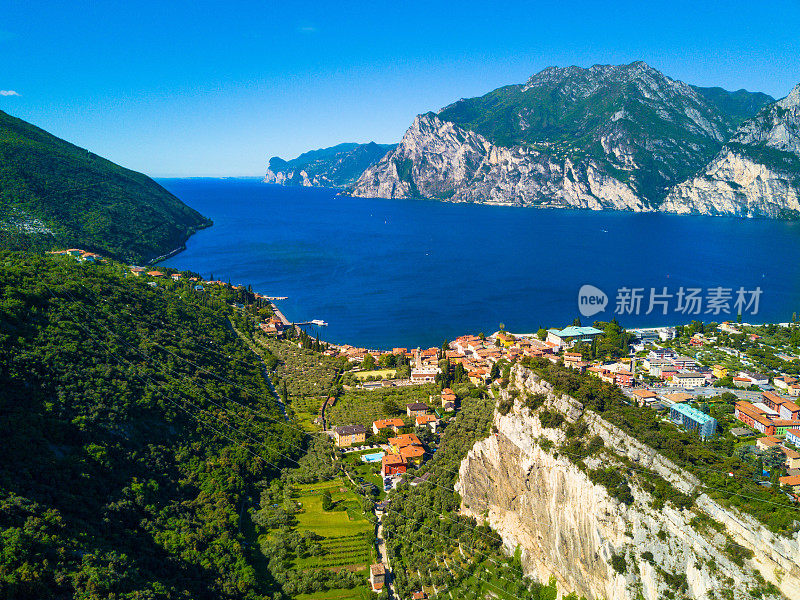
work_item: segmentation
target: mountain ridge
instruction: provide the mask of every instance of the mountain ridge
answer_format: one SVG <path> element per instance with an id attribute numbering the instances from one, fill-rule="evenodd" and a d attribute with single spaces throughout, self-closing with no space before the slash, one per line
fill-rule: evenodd
<path id="1" fill-rule="evenodd" d="M 660 210 L 682 214 L 701 214 L 800 219 L 800 83 L 787 96 L 763 108 L 758 114 L 742 123 L 732 137 L 709 163 L 694 176 L 674 187 L 667 196 Z"/>
<path id="2" fill-rule="evenodd" d="M 195 231 L 211 225 L 211 221 L 186 205 L 149 177 L 121 166 L 60 138 L 28 122 L 0 111 L 0 229 L 9 236 L 26 238 L 26 244 L 35 241 L 44 246 L 77 246 L 134 262 L 147 262 L 183 247 L 185 242 Z"/>
<path id="3" fill-rule="evenodd" d="M 270 159 L 264 182 L 294 186 L 345 187 L 354 183 L 363 171 L 368 168 L 394 147 L 394 144 L 378 144 L 373 141 L 365 144 L 353 143 L 343 143 L 331 147 L 308 151 L 288 161 L 276 156 Z"/>

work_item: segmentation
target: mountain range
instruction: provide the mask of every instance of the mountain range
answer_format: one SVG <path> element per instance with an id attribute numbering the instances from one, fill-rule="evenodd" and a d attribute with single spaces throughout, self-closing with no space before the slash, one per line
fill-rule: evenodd
<path id="1" fill-rule="evenodd" d="M 800 217 L 798 172 L 799 143 L 798 88 L 779 102 L 767 94 L 742 90 L 731 92 L 718 87 L 696 87 L 671 78 L 641 61 L 619 66 L 548 67 L 522 84 L 501 87 L 481 97 L 462 99 L 442 109 L 417 116 L 399 143 L 367 166 L 359 176 L 339 177 L 322 150 L 317 152 L 313 178 L 281 177 L 280 159 L 271 159 L 268 180 L 282 184 L 325 185 L 344 188 L 346 193 L 363 197 L 426 198 L 447 201 L 554 207 L 781 217 Z"/>
<path id="2" fill-rule="evenodd" d="M 68 247 L 75 246 L 133 262 L 147 262 L 181 248 L 192 233 L 211 224 L 209 220 L 188 206 L 146 175 L 127 169 L 57 137 L 27 122 L 0 111 L 0 233 L 13 244 Z"/>

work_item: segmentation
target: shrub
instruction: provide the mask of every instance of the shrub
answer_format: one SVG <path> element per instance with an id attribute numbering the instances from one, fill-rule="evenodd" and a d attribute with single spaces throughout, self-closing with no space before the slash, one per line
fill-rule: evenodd
<path id="1" fill-rule="evenodd" d="M 625 559 L 623 555 L 612 554 L 611 559 L 611 564 L 614 570 L 618 573 L 624 575 L 627 571 L 627 564 Z"/>

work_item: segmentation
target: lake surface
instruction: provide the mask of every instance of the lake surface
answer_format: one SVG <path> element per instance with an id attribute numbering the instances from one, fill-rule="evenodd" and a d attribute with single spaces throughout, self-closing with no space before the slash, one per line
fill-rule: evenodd
<path id="1" fill-rule="evenodd" d="M 325 340 L 375 348 L 430 346 L 466 333 L 493 332 L 503 323 L 508 331 L 523 332 L 570 324 L 578 314 L 578 289 L 587 283 L 604 290 L 610 299 L 607 309 L 593 317 L 581 317 L 584 324 L 613 318 L 618 288 L 645 288 L 640 314 L 620 314 L 617 319 L 627 327 L 733 319 L 737 313 L 691 315 L 673 312 L 674 297 L 665 316 L 660 305 L 646 316 L 650 288 L 676 295 L 681 287 L 725 287 L 735 289 L 763 289 L 757 316 L 744 311 L 745 322 L 787 322 L 800 307 L 800 223 L 636 213 L 553 210 L 444 203 L 428 201 L 350 198 L 327 189 L 285 188 L 252 180 L 222 179 L 166 179 L 159 182 L 193 208 L 214 219 L 214 226 L 191 237 L 185 250 L 162 264 L 245 285 L 262 294 L 290 297 L 278 305 L 295 322 L 322 318 L 330 326 L 311 330 Z"/>

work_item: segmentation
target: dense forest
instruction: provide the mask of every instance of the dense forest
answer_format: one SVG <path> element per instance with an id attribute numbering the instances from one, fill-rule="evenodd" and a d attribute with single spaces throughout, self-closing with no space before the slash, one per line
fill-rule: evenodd
<path id="1" fill-rule="evenodd" d="M 45 248 L 52 248 L 54 235 L 61 247 L 78 247 L 133 262 L 144 263 L 181 247 L 192 233 L 211 224 L 209 220 L 190 208 L 146 175 L 127 169 L 56 137 L 37 127 L 0 111 L 0 230 L 25 240 L 11 239 L 12 243 L 34 243 Z M 7 236 L 0 244 L 9 245 Z"/>
<path id="2" fill-rule="evenodd" d="M 153 287 L 125 274 L 119 264 L 87 265 L 70 260 L 0 250 L 0 598 L 280 598 L 280 588 L 263 569 L 258 569 L 241 520 L 247 506 L 257 504 L 260 490 L 303 453 L 303 436 L 286 422 L 264 376 L 263 366 L 235 335 L 231 325 L 247 326 L 230 306 L 230 299 L 195 293 L 191 285 Z"/>

